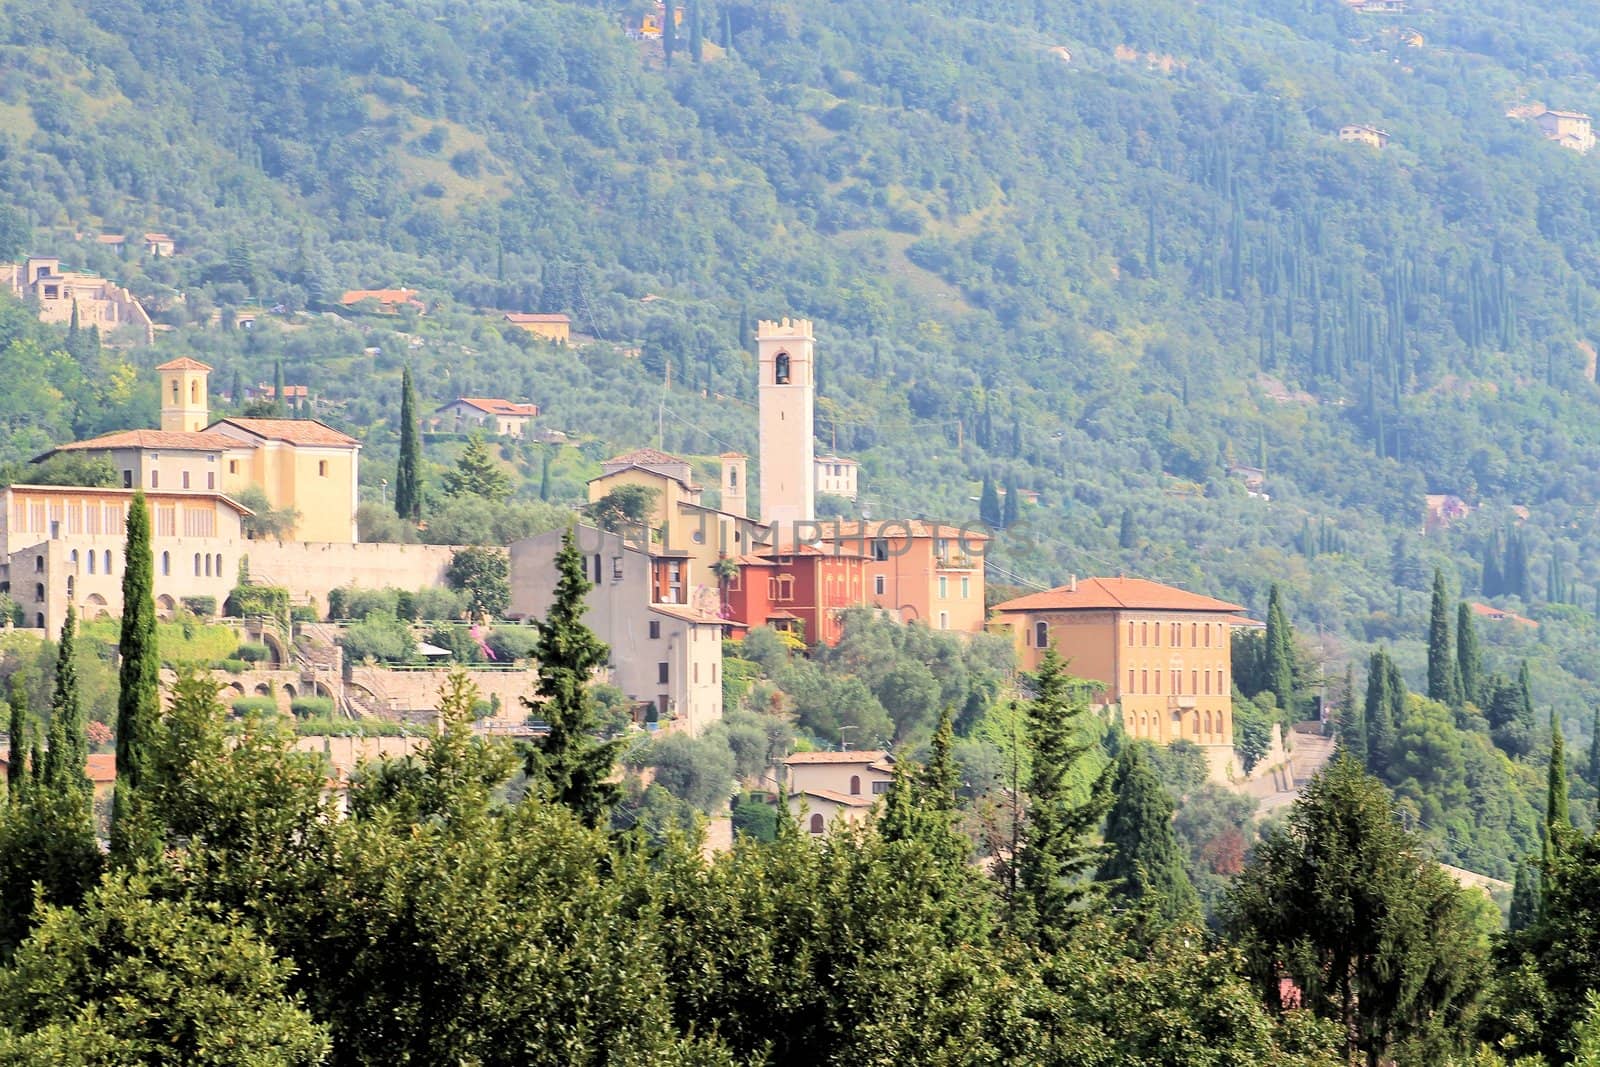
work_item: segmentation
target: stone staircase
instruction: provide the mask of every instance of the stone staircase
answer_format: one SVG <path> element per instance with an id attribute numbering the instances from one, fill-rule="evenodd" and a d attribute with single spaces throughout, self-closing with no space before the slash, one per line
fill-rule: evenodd
<path id="1" fill-rule="evenodd" d="M 1301 787 L 1318 773 L 1332 758 L 1337 746 L 1334 737 L 1322 735 L 1322 724 L 1315 722 L 1296 723 L 1289 733 L 1287 758 L 1274 761 L 1273 766 L 1241 785 L 1239 791 L 1258 798 L 1258 815 L 1263 817 L 1288 806 L 1298 797 Z"/>

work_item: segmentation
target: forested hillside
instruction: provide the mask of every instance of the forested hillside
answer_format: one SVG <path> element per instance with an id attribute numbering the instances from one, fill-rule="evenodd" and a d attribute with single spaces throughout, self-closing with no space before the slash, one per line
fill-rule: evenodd
<path id="1" fill-rule="evenodd" d="M 308 382 L 328 419 L 365 438 L 365 492 L 392 475 L 400 366 L 412 364 L 426 403 L 468 393 L 525 395 L 587 444 L 546 465 L 531 447 L 511 455 L 524 497 L 569 500 L 606 451 L 651 442 L 698 457 L 754 445 L 748 332 L 753 318 L 801 314 L 819 323 L 822 442 L 861 459 L 872 512 L 974 517 L 981 479 L 1038 490 L 1042 501 L 997 541 L 991 584 L 1044 585 L 1077 573 L 1134 573 L 1233 598 L 1259 612 L 1277 581 L 1304 640 L 1310 693 L 1382 642 L 1419 692 L 1433 567 L 1467 600 L 1490 598 L 1541 625 L 1482 624 L 1487 669 L 1511 676 L 1527 660 L 1532 703 L 1557 708 L 1573 741 L 1584 744 L 1600 685 L 1592 654 L 1600 609 L 1600 425 L 1591 326 L 1600 286 L 1600 159 L 1564 150 L 1508 111 L 1529 106 L 1596 112 L 1596 29 L 1576 5 L 1418 5 L 1401 16 L 1362 15 L 1338 0 L 846 4 L 809 1 L 693 4 L 672 48 L 624 34 L 646 8 L 626 3 L 85 2 L 0 5 L 0 254 L 52 251 L 129 283 L 174 330 L 123 356 L 139 367 L 188 351 L 218 366 L 217 380 Z M 152 419 L 154 395 L 126 372 L 88 400 L 67 365 L 29 357 L 66 342 L 11 318 L 5 364 L 56 404 L 9 399 L 7 460 L 117 419 Z M 394 318 L 316 315 L 347 287 L 418 287 L 429 314 Z M 594 344 L 573 353 L 501 335 L 498 311 L 564 311 Z M 95 234 L 171 232 L 178 256 L 116 257 Z M 1477 510 L 1445 530 L 1421 536 L 1425 493 L 1455 493 Z M 1351 122 L 1388 131 L 1384 150 L 1338 140 Z M 1250 495 L 1229 466 L 1261 468 L 1269 501 Z M 240 311 L 282 305 L 247 332 L 226 330 Z M 1504 572 L 1510 542 L 1522 553 L 1514 583 Z"/>

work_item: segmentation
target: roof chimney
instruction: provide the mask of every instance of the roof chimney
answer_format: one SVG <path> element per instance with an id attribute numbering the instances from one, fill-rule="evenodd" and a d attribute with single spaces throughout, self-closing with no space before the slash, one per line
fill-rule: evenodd
<path id="1" fill-rule="evenodd" d="M 1068 591 L 1074 594 L 1077 590 L 1078 580 L 1076 573 L 1069 575 Z"/>

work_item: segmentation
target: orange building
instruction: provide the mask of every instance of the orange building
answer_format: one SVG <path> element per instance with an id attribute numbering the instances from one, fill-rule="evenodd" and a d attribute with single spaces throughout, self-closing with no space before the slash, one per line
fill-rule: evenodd
<path id="1" fill-rule="evenodd" d="M 810 645 L 836 645 L 842 635 L 841 615 L 845 609 L 866 604 L 865 557 L 854 553 L 803 545 L 790 548 L 770 548 L 739 558 L 739 573 L 727 581 L 724 593 L 724 616 L 746 629 L 765 625 L 782 632 L 796 632 Z"/>
<path id="2" fill-rule="evenodd" d="M 978 632 L 984 630 L 985 618 L 983 555 L 989 537 L 967 528 L 918 520 L 818 522 L 822 550 L 864 556 L 865 603 L 886 610 L 903 623 L 919 621 L 933 629 Z"/>
<path id="3" fill-rule="evenodd" d="M 1046 648 L 1055 647 L 1074 675 L 1102 683 L 1104 704 L 1119 708 L 1128 735 L 1164 744 L 1183 738 L 1208 749 L 1215 769 L 1232 759 L 1231 631 L 1246 622 L 1238 605 L 1142 579 L 1120 577 L 1073 579 L 1067 585 L 1003 602 L 995 607 L 995 630 L 1010 630 L 1022 669 L 1036 670 Z"/>

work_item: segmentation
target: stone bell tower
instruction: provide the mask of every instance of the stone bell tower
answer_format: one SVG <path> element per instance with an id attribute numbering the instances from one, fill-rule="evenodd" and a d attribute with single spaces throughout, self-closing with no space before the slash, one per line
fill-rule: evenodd
<path id="1" fill-rule="evenodd" d="M 172 432 L 196 432 L 204 429 L 209 422 L 208 399 L 208 375 L 212 367 L 187 356 L 160 365 L 156 369 L 160 377 L 161 407 L 161 430 Z"/>
<path id="2" fill-rule="evenodd" d="M 813 324 L 808 320 L 784 318 L 780 321 L 758 321 L 757 329 L 759 388 L 759 453 L 761 521 L 786 527 L 774 532 L 787 539 L 792 524 L 815 519 L 814 384 Z"/>
<path id="3" fill-rule="evenodd" d="M 747 476 L 747 456 L 736 452 L 729 452 L 721 455 L 721 510 L 743 517 L 748 517 Z"/>

